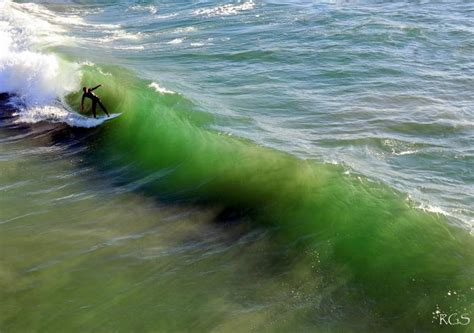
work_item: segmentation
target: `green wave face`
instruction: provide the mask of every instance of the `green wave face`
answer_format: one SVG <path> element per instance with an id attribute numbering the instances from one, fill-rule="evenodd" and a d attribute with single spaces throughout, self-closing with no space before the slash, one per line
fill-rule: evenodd
<path id="1" fill-rule="evenodd" d="M 114 80 L 100 73 L 94 67 L 83 67 L 83 84 L 105 83 L 100 93 L 111 112 L 124 112 L 121 117 L 105 125 L 95 154 L 97 165 L 104 168 L 130 166 L 143 176 L 144 190 L 159 199 L 190 202 L 219 208 L 224 212 L 237 212 L 239 217 L 270 230 L 278 247 L 307 257 L 307 279 L 321 281 L 330 286 L 332 297 L 356 307 L 368 307 L 371 317 L 387 328 L 438 330 L 436 310 L 448 313 L 473 313 L 473 291 L 474 243 L 471 236 L 463 230 L 450 226 L 446 218 L 414 208 L 413 204 L 402 195 L 381 184 L 356 175 L 346 174 L 341 167 L 300 160 L 289 155 L 207 129 L 206 124 L 210 116 L 198 112 L 191 102 L 178 94 L 158 94 L 144 82 L 118 68 L 105 68 L 113 74 Z M 69 101 L 73 106 L 78 107 L 80 95 L 70 95 Z M 462 331 L 467 328 L 459 325 L 450 328 Z M 455 290 L 456 298 L 450 295 Z"/>

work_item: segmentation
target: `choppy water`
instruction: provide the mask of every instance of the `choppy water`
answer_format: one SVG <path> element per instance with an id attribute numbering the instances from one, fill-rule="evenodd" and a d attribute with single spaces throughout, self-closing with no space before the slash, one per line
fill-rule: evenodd
<path id="1" fill-rule="evenodd" d="M 13 95 L 2 97 L 0 139 L 0 298 L 3 310 L 0 316 L 0 330 L 11 331 L 298 331 L 431 331 L 446 328 L 439 324 L 439 313 L 464 313 L 473 318 L 474 116 L 474 2 L 454 2 L 175 1 L 125 2 L 56 1 L 36 3 L 0 2 L 0 91 Z M 105 84 L 97 91 L 109 109 L 124 115 L 103 124 L 78 113 L 81 85 Z M 463 332 L 472 329 L 472 324 L 449 327 Z"/>

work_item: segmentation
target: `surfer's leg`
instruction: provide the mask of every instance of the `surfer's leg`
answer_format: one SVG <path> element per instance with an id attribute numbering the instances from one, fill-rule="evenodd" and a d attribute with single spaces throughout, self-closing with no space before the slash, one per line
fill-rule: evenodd
<path id="1" fill-rule="evenodd" d="M 109 114 L 106 109 L 105 107 L 99 99 L 98 103 L 103 110 L 107 115 L 108 117 L 109 115 Z"/>
<path id="2" fill-rule="evenodd" d="M 93 101 L 92 104 L 92 110 L 94 118 L 96 118 L 96 109 L 97 105 L 96 101 Z"/>

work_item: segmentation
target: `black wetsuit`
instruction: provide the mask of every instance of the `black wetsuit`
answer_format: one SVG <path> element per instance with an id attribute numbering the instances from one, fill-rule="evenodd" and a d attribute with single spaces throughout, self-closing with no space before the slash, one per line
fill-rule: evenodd
<path id="1" fill-rule="evenodd" d="M 100 106 L 107 115 L 108 117 L 109 115 L 104 105 L 101 102 L 100 98 L 92 92 L 92 90 L 97 88 L 98 87 L 91 89 L 90 88 L 87 92 L 83 93 L 82 99 L 82 103 L 81 106 L 83 103 L 85 98 L 90 98 L 92 101 L 92 111 L 95 119 L 96 117 L 96 109 L 98 103 Z"/>

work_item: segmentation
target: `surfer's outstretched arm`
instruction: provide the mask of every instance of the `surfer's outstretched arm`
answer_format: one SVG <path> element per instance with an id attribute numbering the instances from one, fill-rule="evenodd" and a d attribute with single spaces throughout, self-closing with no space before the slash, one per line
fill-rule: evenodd
<path id="1" fill-rule="evenodd" d="M 103 85 L 100 84 L 98 85 L 97 86 L 90 89 L 90 91 L 91 91 L 95 90 Z"/>

